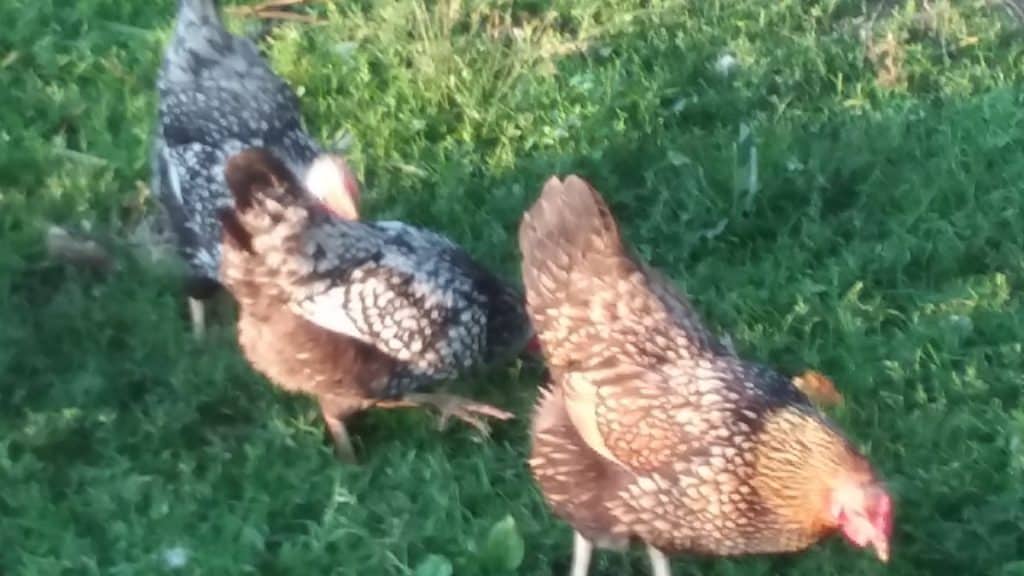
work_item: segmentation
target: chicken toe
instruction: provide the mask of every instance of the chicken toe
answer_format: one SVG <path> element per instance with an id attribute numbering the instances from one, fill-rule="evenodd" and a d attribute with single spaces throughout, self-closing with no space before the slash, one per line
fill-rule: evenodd
<path id="1" fill-rule="evenodd" d="M 484 418 L 493 418 L 499 420 L 509 420 L 515 416 L 511 413 L 492 406 L 455 395 L 439 393 L 412 393 L 404 396 L 403 400 L 414 405 L 425 405 L 432 406 L 440 412 L 440 420 L 439 425 L 443 430 L 449 418 L 454 417 L 467 423 L 479 430 L 485 436 L 489 436 L 490 428 Z"/>

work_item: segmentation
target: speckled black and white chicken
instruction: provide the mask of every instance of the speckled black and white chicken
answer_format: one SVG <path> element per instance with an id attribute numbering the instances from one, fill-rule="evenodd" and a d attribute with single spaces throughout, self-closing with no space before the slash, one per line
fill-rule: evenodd
<path id="1" fill-rule="evenodd" d="M 159 100 L 158 117 L 152 153 L 152 189 L 164 207 L 188 270 L 186 284 L 193 329 L 200 336 L 204 327 L 203 301 L 216 292 L 220 249 L 220 225 L 215 212 L 232 201 L 224 180 L 224 164 L 229 155 L 257 145 L 275 151 L 295 173 L 313 182 L 309 184 L 333 189 L 352 185 L 352 176 L 339 156 L 322 156 L 320 147 L 303 129 L 298 100 L 291 88 L 274 73 L 250 40 L 232 35 L 223 26 L 215 0 L 180 0 L 176 25 L 159 72 L 157 84 Z"/>
<path id="2" fill-rule="evenodd" d="M 493 275 L 447 238 L 433 232 L 398 222 L 360 222 L 331 212 L 296 180 L 286 165 L 266 150 L 250 150 L 230 158 L 225 174 L 236 205 L 221 211 L 224 234 L 221 280 L 239 303 L 239 343 L 251 364 L 281 388 L 316 396 L 340 457 L 352 461 L 353 451 L 343 419 L 367 408 L 430 405 L 486 430 L 480 415 L 506 419 L 511 413 L 453 395 L 421 393 L 426 386 L 457 376 L 478 365 L 499 361 L 524 350 L 532 334 L 520 292 Z"/>

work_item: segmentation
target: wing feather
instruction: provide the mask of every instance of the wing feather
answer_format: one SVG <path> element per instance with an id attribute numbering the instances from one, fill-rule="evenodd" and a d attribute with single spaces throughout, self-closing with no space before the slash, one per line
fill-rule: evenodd
<path id="1" fill-rule="evenodd" d="M 487 318 L 472 289 L 472 284 L 460 271 L 407 237 L 380 233 L 371 226 L 361 226 L 359 239 L 353 238 L 347 242 L 358 247 L 345 258 L 345 240 L 332 240 L 330 234 L 324 235 L 322 249 L 307 249 L 311 274 L 291 283 L 291 308 L 310 321 L 326 329 L 358 339 L 407 364 L 413 372 L 439 378 L 450 377 L 470 366 L 484 348 Z M 409 226 L 404 232 L 416 230 Z M 330 223 L 334 226 L 350 223 Z"/>
<path id="2" fill-rule="evenodd" d="M 663 466 L 690 450 L 704 450 L 700 435 L 713 423 L 724 419 L 712 407 L 697 411 L 700 394 L 680 394 L 681 389 L 696 387 L 696 379 L 683 366 L 694 368 L 705 365 L 711 374 L 712 359 L 727 355 L 725 347 L 704 327 L 687 300 L 662 275 L 639 262 L 625 246 L 614 218 L 600 194 L 580 178 L 571 176 L 563 183 L 553 178 L 547 182 L 540 197 L 523 218 L 519 236 L 523 259 L 523 276 L 527 294 L 528 309 L 556 381 L 563 387 L 566 409 L 572 423 L 586 443 L 603 457 L 634 470 L 648 470 Z M 725 387 L 726 378 L 713 379 L 714 387 Z"/>

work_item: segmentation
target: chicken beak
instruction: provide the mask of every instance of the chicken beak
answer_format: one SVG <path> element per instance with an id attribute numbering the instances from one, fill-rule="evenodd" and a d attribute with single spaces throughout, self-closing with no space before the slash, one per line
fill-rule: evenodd
<path id="1" fill-rule="evenodd" d="M 349 197 L 339 194 L 331 194 L 324 202 L 334 215 L 342 219 L 352 221 L 359 221 L 359 216 L 358 211 L 354 204 Z"/>
<path id="2" fill-rule="evenodd" d="M 872 540 L 872 546 L 877 556 L 882 563 L 888 563 L 890 556 L 889 542 L 883 535 L 877 538 Z"/>

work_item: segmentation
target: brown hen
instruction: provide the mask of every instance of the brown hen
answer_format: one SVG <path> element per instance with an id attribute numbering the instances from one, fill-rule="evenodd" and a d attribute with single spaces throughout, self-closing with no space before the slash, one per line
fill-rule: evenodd
<path id="1" fill-rule="evenodd" d="M 397 222 L 364 222 L 356 220 L 355 183 L 346 181 L 339 189 L 324 188 L 308 177 L 315 192 L 304 189 L 281 160 L 264 150 L 250 150 L 233 156 L 227 163 L 226 178 L 235 205 L 219 212 L 224 232 L 220 279 L 239 303 L 239 345 L 254 367 L 283 389 L 315 395 L 341 458 L 352 461 L 355 456 L 343 421 L 351 414 L 368 408 L 429 405 L 441 410 L 443 420 L 453 415 L 487 432 L 483 417 L 512 418 L 509 412 L 454 395 L 422 393 L 425 387 L 456 376 L 480 364 L 495 362 L 522 350 L 531 333 L 520 293 L 491 274 L 451 241 L 435 233 Z"/>
<path id="2" fill-rule="evenodd" d="M 881 560 L 888 560 L 891 502 L 869 463 L 787 378 L 766 367 L 739 359 L 706 330 L 686 299 L 659 274 L 644 265 L 624 247 L 616 222 L 600 195 L 581 179 L 571 175 L 564 184 L 554 177 L 547 182 L 540 197 L 523 218 L 519 233 L 528 310 L 554 383 L 539 399 L 532 426 L 531 470 L 551 508 L 576 529 L 572 575 L 585 576 L 594 545 L 617 548 L 637 539 L 646 545 L 655 575 L 668 576 L 670 554 L 735 555 L 800 551 L 838 529 L 858 547 L 871 545 Z"/>

